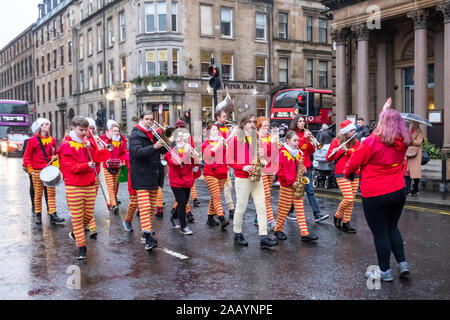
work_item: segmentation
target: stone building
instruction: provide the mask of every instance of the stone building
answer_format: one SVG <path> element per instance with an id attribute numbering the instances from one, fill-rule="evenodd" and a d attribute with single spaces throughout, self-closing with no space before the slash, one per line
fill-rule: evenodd
<path id="1" fill-rule="evenodd" d="M 439 147 L 450 148 L 450 76 L 450 0 L 408 0 L 388 1 L 380 0 L 364 1 L 342 0 L 321 0 L 323 4 L 328 7 L 333 18 L 331 25 L 336 48 L 336 120 L 339 124 L 349 114 L 355 114 L 371 121 L 375 121 L 387 97 L 393 98 L 395 108 L 401 112 L 414 112 L 434 122 L 432 128 L 423 128 L 427 133 L 428 139 Z"/>
<path id="2" fill-rule="evenodd" d="M 75 19 L 74 8 L 74 0 L 46 0 L 38 5 L 39 9 L 39 17 L 37 21 L 33 26 L 34 44 L 34 58 L 36 109 L 36 116 L 49 119 L 52 123 L 52 135 L 59 141 L 63 138 L 70 125 L 71 118 L 80 113 L 73 98 L 74 91 L 76 65 L 74 59 L 75 45 L 74 47 L 72 32 Z"/>
<path id="3" fill-rule="evenodd" d="M 35 110 L 34 78 L 33 53 L 33 45 L 32 28 L 30 26 L 2 49 L 0 51 L 0 99 L 24 100 L 28 101 L 30 111 Z"/>

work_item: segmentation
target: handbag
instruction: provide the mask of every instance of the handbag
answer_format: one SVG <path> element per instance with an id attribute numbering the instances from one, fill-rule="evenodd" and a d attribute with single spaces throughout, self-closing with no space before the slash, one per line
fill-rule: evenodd
<path id="1" fill-rule="evenodd" d="M 414 146 L 410 146 L 410 148 L 409 146 L 406 152 L 406 157 L 408 158 L 412 158 L 416 157 L 419 150 L 419 147 Z"/>
<path id="2" fill-rule="evenodd" d="M 426 150 L 422 150 L 422 156 L 421 165 L 425 165 L 430 161 L 430 157 L 427 151 Z"/>

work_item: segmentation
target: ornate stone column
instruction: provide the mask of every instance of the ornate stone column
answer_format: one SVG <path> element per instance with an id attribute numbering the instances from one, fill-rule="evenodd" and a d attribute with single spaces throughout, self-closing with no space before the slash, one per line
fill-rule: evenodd
<path id="1" fill-rule="evenodd" d="M 377 38 L 377 79 L 376 88 L 377 94 L 376 111 L 376 115 L 378 116 L 387 98 L 391 97 L 394 101 L 394 94 L 393 90 L 394 82 L 394 75 L 393 52 L 392 54 L 393 45 L 392 47 L 393 41 L 392 30 L 383 28 L 379 34 Z M 393 102 L 394 107 L 396 102 Z"/>
<path id="2" fill-rule="evenodd" d="M 365 119 L 366 123 L 370 123 L 369 102 L 369 31 L 366 24 L 365 23 L 352 27 L 352 31 L 355 33 L 357 40 L 358 45 L 357 56 L 357 111 L 358 117 L 362 117 Z"/>
<path id="3" fill-rule="evenodd" d="M 444 94 L 444 115 L 443 119 L 444 123 L 444 135 L 443 146 L 446 150 L 450 151 L 450 1 L 446 0 L 441 4 L 436 7 L 437 10 L 442 12 L 444 16 L 444 84 L 443 88 Z"/>
<path id="4" fill-rule="evenodd" d="M 415 113 L 427 118 L 427 95 L 428 85 L 427 40 L 427 25 L 428 11 L 424 9 L 421 9 L 413 11 L 407 13 L 407 17 L 413 19 L 414 23 L 415 48 L 414 57 L 414 113 Z M 426 137 L 426 127 L 424 131 Z"/>
<path id="5" fill-rule="evenodd" d="M 348 29 L 336 29 L 331 31 L 332 38 L 336 43 L 336 128 L 340 128 L 340 123 L 345 120 L 347 109 L 346 100 L 347 102 L 346 81 L 346 43 L 348 35 Z"/>

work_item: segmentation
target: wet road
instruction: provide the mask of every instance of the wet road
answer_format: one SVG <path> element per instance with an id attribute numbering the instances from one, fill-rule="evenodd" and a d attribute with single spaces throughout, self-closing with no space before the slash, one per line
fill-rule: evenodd
<path id="1" fill-rule="evenodd" d="M 196 184 L 201 202 L 200 208 L 194 208 L 195 223 L 190 226 L 195 234 L 186 237 L 170 227 L 169 214 L 174 197 L 167 187 L 164 191 L 165 217 L 153 219 L 159 248 L 147 253 L 140 241 L 139 218 L 133 221 L 134 233 L 124 231 L 121 221 L 125 218 L 128 193 L 126 184 L 120 184 L 119 198 L 122 202 L 120 216 L 110 216 L 103 199 L 98 196 L 95 213 L 99 235 L 96 240 L 88 239 L 88 260 L 79 262 L 74 258 L 78 250 L 68 235 L 72 225 L 65 200 L 63 183 L 57 189 L 57 212 L 67 220 L 64 225 L 50 226 L 47 215 L 43 215 L 43 225 L 34 225 L 28 191 L 28 178 L 21 166 L 21 159 L 0 157 L 1 222 L 0 229 L 0 299 L 254 299 L 450 299 L 450 215 L 434 211 L 406 209 L 400 221 L 400 227 L 405 243 L 406 256 L 411 268 L 410 280 L 398 280 L 394 258 L 390 259 L 396 279 L 391 283 L 381 283 L 381 289 L 369 290 L 363 275 L 369 265 L 377 264 L 372 237 L 364 217 L 360 203 L 356 203 L 352 223 L 358 234 L 345 234 L 335 229 L 330 218 L 320 225 L 313 222 L 310 207 L 306 205 L 307 224 L 311 232 L 319 236 L 317 243 L 302 244 L 296 221 L 286 220 L 285 231 L 289 239 L 272 250 L 260 250 L 257 228 L 252 223 L 255 213 L 252 205 L 245 217 L 244 234 L 250 245 L 243 248 L 233 245 L 232 225 L 224 232 L 206 225 L 206 213 L 209 199 L 203 179 L 197 180 Z M 333 213 L 340 200 L 327 197 L 318 198 L 322 212 Z M 67 284 L 72 277 L 70 270 L 79 268 L 81 272 L 80 289 L 70 289 Z M 273 206 L 277 207 L 278 189 L 273 189 Z"/>

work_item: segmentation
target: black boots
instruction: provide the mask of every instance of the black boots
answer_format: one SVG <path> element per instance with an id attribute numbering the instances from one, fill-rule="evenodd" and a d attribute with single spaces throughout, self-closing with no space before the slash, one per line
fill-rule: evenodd
<path id="1" fill-rule="evenodd" d="M 287 240 L 287 237 L 284 232 L 280 231 L 275 231 L 274 234 L 277 239 L 283 241 Z"/>
<path id="2" fill-rule="evenodd" d="M 65 219 L 63 218 L 58 217 L 57 213 L 56 212 L 50 215 L 50 223 L 53 224 L 61 223 L 65 221 Z"/>
<path id="3" fill-rule="evenodd" d="M 243 246 L 248 246 L 248 243 L 244 238 L 242 234 L 243 233 L 235 233 L 234 236 L 234 241 L 235 243 L 240 245 Z"/>
<path id="4" fill-rule="evenodd" d="M 207 225 L 208 224 L 210 226 L 219 226 L 219 222 L 218 222 L 214 219 L 214 215 L 208 215 Z"/>
<path id="5" fill-rule="evenodd" d="M 234 214 L 235 210 L 233 209 L 229 209 L 229 219 L 233 219 L 234 218 Z"/>
<path id="6" fill-rule="evenodd" d="M 150 250 L 158 245 L 156 239 L 153 238 L 149 232 L 144 232 L 145 240 L 145 250 Z"/>
<path id="7" fill-rule="evenodd" d="M 192 213 L 193 212 L 187 212 L 186 214 L 187 222 L 190 223 L 194 223 L 195 221 L 195 219 Z"/>
<path id="8" fill-rule="evenodd" d="M 345 223 L 342 223 L 342 225 L 341 230 L 348 233 L 356 233 L 356 229 L 352 228 L 349 223 L 349 222 Z"/>
<path id="9" fill-rule="evenodd" d="M 342 218 L 337 218 L 335 215 L 333 218 L 334 220 L 334 224 L 337 229 L 341 230 L 342 226 Z"/>
<path id="10" fill-rule="evenodd" d="M 87 251 L 87 250 L 86 246 L 82 246 L 84 247 L 79 247 L 79 252 L 77 256 L 76 257 L 77 260 L 84 260 L 88 257 L 86 255 Z"/>
<path id="11" fill-rule="evenodd" d="M 300 241 L 304 242 L 308 242 L 317 240 L 318 238 L 317 236 L 310 234 L 306 236 L 302 236 L 301 238 L 303 239 Z"/>
<path id="12" fill-rule="evenodd" d="M 36 215 L 36 219 L 35 222 L 37 225 L 41 225 L 42 223 L 42 217 L 41 213 L 37 213 Z"/>
<path id="13" fill-rule="evenodd" d="M 260 247 L 263 248 L 267 248 L 275 246 L 279 245 L 278 244 L 277 242 L 271 239 L 267 236 L 261 236 L 260 239 Z"/>
<path id="14" fill-rule="evenodd" d="M 225 230 L 226 228 L 229 224 L 229 223 L 225 218 L 224 216 L 220 216 L 219 218 L 220 224 L 222 230 Z"/>

